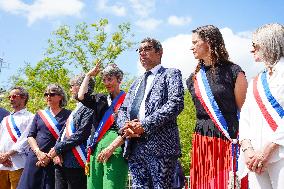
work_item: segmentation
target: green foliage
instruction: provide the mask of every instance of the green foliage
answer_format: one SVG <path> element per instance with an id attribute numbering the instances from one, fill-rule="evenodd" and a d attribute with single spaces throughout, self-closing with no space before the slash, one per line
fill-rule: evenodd
<path id="1" fill-rule="evenodd" d="M 69 88 L 69 83 L 68 70 L 61 65 L 57 64 L 57 63 L 54 59 L 46 57 L 41 61 L 38 62 L 34 67 L 29 64 L 26 64 L 25 69 L 21 70 L 19 75 L 12 78 L 13 82 L 15 86 L 22 86 L 28 90 L 30 95 L 29 104 L 28 102 L 27 107 L 30 111 L 35 112 L 39 109 L 44 108 L 46 104 L 44 100 L 43 95 L 45 89 L 48 84 L 53 83 L 57 83 L 64 88 L 67 89 Z"/>
<path id="2" fill-rule="evenodd" d="M 103 64 L 113 63 L 120 54 L 134 45 L 128 38 L 134 36 L 130 34 L 130 25 L 126 23 L 118 26 L 118 30 L 109 35 L 106 31 L 108 23 L 107 19 L 102 19 L 91 25 L 84 23 L 78 24 L 73 32 L 69 26 L 62 26 L 52 33 L 52 38 L 48 40 L 48 46 L 46 50 L 44 58 L 34 66 L 28 63 L 14 76 L 12 78 L 13 85 L 22 86 L 28 90 L 30 95 L 30 99 L 28 105 L 28 109 L 33 112 L 34 112 L 45 107 L 45 102 L 43 97 L 43 93 L 47 85 L 51 83 L 58 83 L 64 88 L 70 98 L 69 89 L 69 80 L 74 74 L 71 68 L 76 68 L 77 70 L 86 72 L 95 65 L 98 60 L 102 60 Z M 186 90 L 185 97 L 185 107 L 183 111 L 178 117 L 178 121 L 181 139 L 182 153 L 181 161 L 186 175 L 189 175 L 191 145 L 192 135 L 195 125 L 195 109 L 188 90 Z M 106 92 L 100 77 L 97 77 L 97 84 L 95 90 L 99 92 Z M 9 103 L 6 97 L 8 94 L 5 92 L 0 106 L 10 110 Z M 134 79 L 128 78 L 121 88 L 127 90 Z M 74 109 L 74 100 L 69 102 L 67 108 Z"/>
<path id="3" fill-rule="evenodd" d="M 129 37 L 134 37 L 130 32 L 130 23 L 124 23 L 118 26 L 117 31 L 116 31 L 109 35 L 106 31 L 108 24 L 108 19 L 102 19 L 97 22 L 91 25 L 92 29 L 93 30 L 89 30 L 90 26 L 85 23 L 78 24 L 76 27 L 74 32 L 72 32 L 69 26 L 62 26 L 52 34 L 57 38 L 48 40 L 49 46 L 46 53 L 49 56 L 54 58 L 59 62 L 64 62 L 64 64 L 69 64 L 81 69 L 86 72 L 93 67 L 98 60 L 102 61 L 106 64 L 110 63 L 114 63 L 117 57 L 124 51 L 132 47 L 134 43 L 129 40 Z"/>
<path id="4" fill-rule="evenodd" d="M 81 72 L 85 72 L 92 68 L 99 59 L 105 64 L 114 63 L 118 56 L 124 51 L 132 47 L 134 43 L 130 41 L 133 36 L 130 32 L 130 23 L 123 23 L 117 27 L 116 31 L 110 34 L 106 32 L 108 21 L 107 19 L 100 19 L 99 21 L 89 25 L 85 23 L 78 24 L 73 31 L 70 27 L 65 25 L 60 27 L 52 33 L 52 37 L 48 41 L 48 46 L 44 54 L 44 58 L 34 66 L 28 63 L 19 72 L 19 73 L 12 77 L 12 81 L 13 85 L 25 87 L 29 92 L 30 96 L 30 100 L 28 104 L 28 109 L 33 112 L 34 112 L 45 107 L 45 102 L 43 96 L 44 90 L 49 83 L 59 83 L 65 90 L 69 98 L 69 79 L 74 76 L 73 70 Z M 100 75 L 99 77 L 98 75 L 95 90 L 97 92 L 107 92 L 101 81 Z M 7 98 L 3 98 L 2 106 L 9 109 Z M 67 108 L 74 109 L 74 100 L 69 103 Z"/>
<path id="5" fill-rule="evenodd" d="M 179 130 L 181 140 L 182 156 L 180 159 L 185 173 L 185 175 L 189 175 L 190 161 L 190 156 L 192 140 L 192 135 L 194 131 L 196 121 L 196 117 L 195 108 L 188 90 L 186 90 L 184 98 L 184 109 L 182 113 L 178 116 L 178 120 Z"/>

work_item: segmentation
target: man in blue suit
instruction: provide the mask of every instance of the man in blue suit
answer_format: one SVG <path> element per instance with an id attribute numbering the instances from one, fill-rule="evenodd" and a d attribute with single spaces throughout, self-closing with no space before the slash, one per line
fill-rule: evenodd
<path id="1" fill-rule="evenodd" d="M 143 75 L 133 82 L 123 103 L 118 113 L 118 124 L 121 128 L 121 135 L 128 138 L 126 142 L 126 157 L 129 163 L 129 167 L 133 181 L 132 186 L 134 188 L 153 189 L 168 189 L 172 188 L 172 183 L 174 171 L 178 157 L 180 154 L 180 144 L 179 133 L 177 123 L 177 117 L 184 107 L 184 91 L 181 72 L 177 69 L 172 69 L 161 67 L 161 61 L 163 50 L 162 45 L 158 40 L 150 38 L 145 38 L 140 44 L 138 51 L 141 63 L 146 71 Z"/>

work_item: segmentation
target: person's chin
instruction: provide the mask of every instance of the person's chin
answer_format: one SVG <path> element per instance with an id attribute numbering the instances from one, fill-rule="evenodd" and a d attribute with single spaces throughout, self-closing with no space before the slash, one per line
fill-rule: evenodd
<path id="1" fill-rule="evenodd" d="M 112 93 L 114 91 L 112 90 L 107 88 L 108 93 Z"/>
<path id="2" fill-rule="evenodd" d="M 148 68 L 147 64 L 142 64 L 144 63 L 141 64 L 144 69 L 147 70 L 147 66 Z"/>
<path id="3" fill-rule="evenodd" d="M 195 59 L 199 59 L 197 55 L 193 54 Z"/>
<path id="4" fill-rule="evenodd" d="M 262 62 L 260 58 L 258 57 L 254 57 L 254 61 L 257 62 Z"/>

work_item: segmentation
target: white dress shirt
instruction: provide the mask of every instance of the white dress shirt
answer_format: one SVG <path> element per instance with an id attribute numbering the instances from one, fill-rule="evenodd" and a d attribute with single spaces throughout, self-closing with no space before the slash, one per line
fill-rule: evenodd
<path id="1" fill-rule="evenodd" d="M 25 109 L 23 109 L 19 111 L 18 112 L 12 113 L 15 123 L 19 129 L 21 133 L 21 135 L 15 144 L 14 142 L 10 136 L 7 129 L 5 121 L 7 119 L 3 119 L 0 126 L 0 153 L 3 153 L 8 152 L 12 150 L 18 152 L 12 156 L 11 159 L 12 163 L 13 163 L 12 167 L 6 167 L 2 165 L 4 164 L 0 164 L 0 170 L 11 170 L 9 171 L 17 170 L 23 168 L 24 168 L 26 158 L 26 154 L 25 153 L 28 148 L 27 137 L 32 122 L 34 117 L 34 115 L 30 112 Z"/>
<path id="2" fill-rule="evenodd" d="M 148 70 L 152 72 L 151 73 L 148 77 L 147 80 L 147 84 L 145 90 L 144 96 L 140 106 L 138 117 L 138 118 L 141 122 L 145 117 L 145 111 L 146 113 L 145 107 L 145 103 L 146 97 L 147 97 L 149 92 L 150 92 L 153 81 L 155 77 L 158 72 L 158 71 L 161 67 L 161 64 L 159 64 L 153 68 L 150 70 Z M 136 93 L 141 83 L 140 81 L 140 84 L 137 86 Z"/>
<path id="3" fill-rule="evenodd" d="M 251 80 L 248 88 L 245 102 L 241 110 L 239 126 L 239 140 L 249 139 L 255 151 L 263 151 L 263 150 L 267 144 L 272 142 L 280 145 L 279 150 L 275 151 L 269 160 L 269 163 L 275 162 L 280 160 L 284 158 L 284 120 L 279 118 L 283 124 L 279 125 L 275 132 L 272 130 L 265 119 L 255 99 L 253 92 L 253 82 Z M 269 85 L 270 90 L 275 99 L 277 99 L 278 103 L 284 108 L 284 57 L 273 67 L 273 74 L 270 76 L 267 71 L 267 81 Z M 240 163 L 240 167 L 247 172 L 249 171 L 243 163 L 244 159 L 243 154 L 241 151 Z"/>

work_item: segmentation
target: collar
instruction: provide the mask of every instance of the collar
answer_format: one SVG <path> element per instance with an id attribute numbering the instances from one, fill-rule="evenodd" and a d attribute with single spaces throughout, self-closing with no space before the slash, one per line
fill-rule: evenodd
<path id="1" fill-rule="evenodd" d="M 21 111 L 13 112 L 12 115 L 18 115 L 23 114 L 27 112 L 27 109 L 25 108 L 23 109 L 19 110 Z"/>
<path id="2" fill-rule="evenodd" d="M 162 67 L 161 64 L 156 65 L 155 67 L 150 70 L 147 71 L 152 71 L 150 72 L 154 75 L 156 75 L 161 67 Z"/>
<path id="3" fill-rule="evenodd" d="M 108 106 L 110 106 L 112 102 L 112 100 L 110 94 L 108 94 L 107 97 Z"/>

